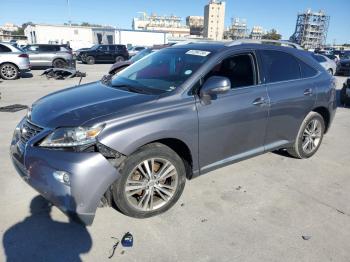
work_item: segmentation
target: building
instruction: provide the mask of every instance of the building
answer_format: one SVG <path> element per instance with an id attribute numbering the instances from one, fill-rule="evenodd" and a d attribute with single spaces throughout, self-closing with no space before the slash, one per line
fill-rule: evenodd
<path id="1" fill-rule="evenodd" d="M 210 39 L 217 40 L 221 40 L 223 39 L 224 31 L 225 9 L 225 2 L 223 2 L 215 0 L 211 0 L 208 5 L 207 4 L 204 8 L 204 25 L 203 36 Z"/>
<path id="2" fill-rule="evenodd" d="M 203 36 L 204 22 L 204 17 L 202 16 L 190 16 L 186 17 L 186 24 L 190 29 L 190 35 L 193 36 Z"/>
<path id="3" fill-rule="evenodd" d="M 86 47 L 90 47 L 95 44 L 115 44 L 136 45 L 143 45 L 150 46 L 156 44 L 165 44 L 168 40 L 168 36 L 165 32 L 147 31 L 141 31 L 118 29 L 111 27 L 97 27 L 81 26 L 59 25 L 35 24 L 33 25 L 28 25 L 24 30 L 26 38 L 27 36 L 29 44 L 69 44 L 73 50 Z"/>
<path id="4" fill-rule="evenodd" d="M 5 23 L 4 25 L 0 27 L 0 29 L 4 30 L 5 31 L 11 32 L 15 32 L 19 30 L 20 28 L 20 27 L 12 23 Z"/>
<path id="5" fill-rule="evenodd" d="M 296 25 L 294 34 L 290 38 L 290 40 L 300 45 L 304 48 L 307 49 L 322 48 L 326 43 L 327 34 L 328 30 L 330 17 L 325 14 L 326 13 L 322 11 L 316 12 L 312 12 L 310 9 L 305 12 L 297 14 L 297 18 Z"/>
<path id="6" fill-rule="evenodd" d="M 250 34 L 250 38 L 256 40 L 261 40 L 263 36 L 265 33 L 264 29 L 262 28 L 264 27 L 258 26 L 253 26 L 253 27 Z"/>
<path id="7" fill-rule="evenodd" d="M 228 29 L 225 33 L 225 38 L 234 40 L 247 38 L 248 36 L 248 31 L 246 19 L 238 18 L 232 18 L 231 20 L 231 24 L 228 28 Z"/>
<path id="8" fill-rule="evenodd" d="M 140 16 L 133 18 L 132 26 L 133 30 L 155 31 L 164 32 L 173 37 L 181 37 L 190 35 L 190 29 L 188 26 L 181 24 L 181 17 L 176 16 L 172 15 L 168 16 L 159 16 L 155 14 L 148 15 L 144 12 L 140 12 Z"/>

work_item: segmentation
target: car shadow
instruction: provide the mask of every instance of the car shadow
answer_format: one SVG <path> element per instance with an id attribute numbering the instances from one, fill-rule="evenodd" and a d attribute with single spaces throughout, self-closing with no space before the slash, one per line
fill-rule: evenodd
<path id="1" fill-rule="evenodd" d="M 33 198 L 30 205 L 30 210 L 31 214 L 22 221 L 12 226 L 4 233 L 3 240 L 3 245 L 6 256 L 6 261 L 81 261 L 80 255 L 89 251 L 92 246 L 92 240 L 90 235 L 85 226 L 72 221 L 68 222 L 59 222 L 52 220 L 50 213 L 53 205 L 40 195 Z"/>
<path id="2" fill-rule="evenodd" d="M 20 74 L 20 78 L 32 78 L 33 76 L 33 74 L 29 72 L 25 72 Z"/>

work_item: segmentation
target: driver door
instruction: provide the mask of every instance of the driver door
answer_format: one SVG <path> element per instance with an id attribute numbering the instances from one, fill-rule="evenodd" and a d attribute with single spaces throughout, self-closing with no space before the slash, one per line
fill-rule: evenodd
<path id="1" fill-rule="evenodd" d="M 264 152 L 264 140 L 267 123 L 269 102 L 265 86 L 258 84 L 257 64 L 254 52 L 246 52 L 231 55 L 218 64 L 204 77 L 203 81 L 212 76 L 223 76 L 229 78 L 232 86 L 230 91 L 212 98 L 210 104 L 205 104 L 198 98 L 196 102 L 199 122 L 199 161 L 201 172 L 207 172 L 217 168 L 243 159 Z"/>

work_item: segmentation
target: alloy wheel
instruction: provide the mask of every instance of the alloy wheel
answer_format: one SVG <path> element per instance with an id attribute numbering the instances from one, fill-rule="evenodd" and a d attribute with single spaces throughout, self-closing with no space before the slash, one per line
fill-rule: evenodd
<path id="1" fill-rule="evenodd" d="M 126 182 L 124 191 L 128 202 L 133 207 L 142 211 L 151 211 L 159 209 L 170 201 L 174 195 L 178 186 L 178 174 L 176 168 L 170 161 L 160 158 L 151 158 L 139 163 L 129 175 Z"/>
<path id="2" fill-rule="evenodd" d="M 1 67 L 1 75 L 6 79 L 13 79 L 17 77 L 17 68 L 16 70 L 15 66 L 9 64 L 5 64 L 5 65 Z"/>
<path id="3" fill-rule="evenodd" d="M 302 147 L 303 151 L 307 154 L 310 154 L 314 152 L 317 148 L 321 140 L 322 136 L 322 126 L 319 120 L 317 119 L 312 119 L 307 125 L 304 130 L 303 134 L 302 143 Z"/>

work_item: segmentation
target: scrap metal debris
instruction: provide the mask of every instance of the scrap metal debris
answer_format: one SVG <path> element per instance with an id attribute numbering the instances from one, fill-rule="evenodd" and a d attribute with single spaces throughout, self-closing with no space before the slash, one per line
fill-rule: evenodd
<path id="1" fill-rule="evenodd" d="M 18 104 L 14 104 L 12 105 L 1 107 L 0 108 L 0 112 L 15 112 L 29 108 L 27 107 L 29 106 Z"/>
<path id="2" fill-rule="evenodd" d="M 308 240 L 311 239 L 311 236 L 302 236 L 303 241 L 304 240 Z"/>
<path id="3" fill-rule="evenodd" d="M 110 259 L 114 256 L 115 252 L 116 249 L 119 243 L 119 239 L 112 237 L 111 238 L 116 240 L 115 244 L 113 245 L 111 253 L 109 257 L 108 258 Z"/>
<path id="4" fill-rule="evenodd" d="M 86 77 L 86 73 L 84 73 L 74 69 L 60 68 L 48 68 L 50 69 L 46 69 L 41 75 L 45 75 L 47 78 L 48 79 L 53 78 L 57 80 L 63 80 L 67 78 L 80 77 L 80 78 L 85 77 Z"/>
<path id="5" fill-rule="evenodd" d="M 200 221 L 203 223 L 208 221 L 209 220 L 205 218 Z"/>

